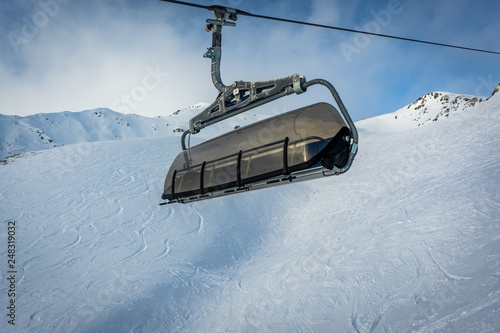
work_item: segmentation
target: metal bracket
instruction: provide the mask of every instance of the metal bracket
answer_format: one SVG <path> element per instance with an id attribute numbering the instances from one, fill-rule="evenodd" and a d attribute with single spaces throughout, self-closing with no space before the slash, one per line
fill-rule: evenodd
<path id="1" fill-rule="evenodd" d="M 197 133 L 203 128 L 253 108 L 294 93 L 299 94 L 306 91 L 305 85 L 306 81 L 305 77 L 297 74 L 273 80 L 265 81 L 248 82 L 244 81 L 236 81 L 230 86 L 225 86 L 221 93 L 213 103 L 203 111 L 191 119 L 189 125 L 191 134 Z"/>

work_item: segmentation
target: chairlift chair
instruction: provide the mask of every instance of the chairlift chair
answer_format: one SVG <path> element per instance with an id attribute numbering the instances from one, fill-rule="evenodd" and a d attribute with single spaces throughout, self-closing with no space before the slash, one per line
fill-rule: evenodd
<path id="1" fill-rule="evenodd" d="M 223 85 L 220 74 L 222 26 L 234 27 L 239 10 L 220 6 L 208 6 L 209 10 L 215 15 L 215 19 L 208 19 L 204 30 L 212 32 L 212 46 L 203 56 L 211 60 L 211 70 L 212 82 L 220 93 L 212 104 L 189 121 L 189 129 L 184 132 L 181 139 L 182 150 L 174 160 L 166 176 L 162 198 L 166 203 L 184 203 L 228 195 L 327 176 L 344 174 L 350 168 L 357 152 L 358 138 L 357 130 L 337 92 L 332 84 L 322 79 L 306 81 L 305 77 L 297 74 L 273 80 L 252 82 L 238 81 L 229 86 Z M 313 85 L 322 85 L 329 90 L 339 109 L 328 103 L 322 102 L 301 108 L 231 131 L 192 147 L 186 146 L 186 136 L 198 133 L 205 127 L 291 94 L 302 94 Z"/>

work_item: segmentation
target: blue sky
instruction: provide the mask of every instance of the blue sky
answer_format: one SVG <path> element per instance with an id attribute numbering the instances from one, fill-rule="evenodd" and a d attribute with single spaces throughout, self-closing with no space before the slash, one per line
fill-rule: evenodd
<path id="1" fill-rule="evenodd" d="M 2 0 L 0 6 L 0 113 L 23 115 L 45 112 L 78 111 L 100 107 L 149 116 L 167 115 L 179 109 L 200 102 L 213 102 L 217 93 L 210 80 L 210 61 L 201 56 L 211 44 L 211 35 L 203 30 L 205 19 L 213 17 L 208 11 L 150 0 L 141 1 L 11 0 Z M 222 79 L 225 85 L 237 80 L 266 80 L 298 73 L 309 79 L 324 78 L 335 85 L 355 121 L 361 119 L 395 111 L 429 92 L 442 91 L 488 96 L 500 80 L 500 56 L 470 52 L 269 21 L 241 16 L 235 28 L 224 27 L 223 33 Z M 270 1 L 262 0 L 189 0 L 200 4 L 229 6 L 253 13 L 299 20 L 478 48 L 500 51 L 500 2 L 493 0 L 472 1 L 462 0 L 391 0 L 387 1 L 283 0 Z M 329 98 L 324 92 L 312 90 L 306 94 L 291 97 L 279 104 L 278 112 Z"/>

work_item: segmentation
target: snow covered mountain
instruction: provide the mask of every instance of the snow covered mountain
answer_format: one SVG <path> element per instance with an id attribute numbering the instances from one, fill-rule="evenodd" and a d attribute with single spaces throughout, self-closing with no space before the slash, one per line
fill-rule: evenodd
<path id="1" fill-rule="evenodd" d="M 487 98 L 442 92 L 433 92 L 418 98 L 415 102 L 392 113 L 383 115 L 366 120 L 372 131 L 393 132 L 400 132 L 434 122 L 440 119 L 449 117 L 473 107 L 478 104 L 490 100 Z M 500 85 L 493 91 L 492 96 L 498 92 Z"/>
<path id="2" fill-rule="evenodd" d="M 46 114 L 37 114 L 25 117 L 0 115 L 0 159 L 17 154 L 69 144 L 133 138 L 155 136 L 165 136 L 180 131 L 178 117 L 181 112 L 186 113 L 192 109 L 199 111 L 203 105 L 199 104 L 186 110 L 181 110 L 170 117 L 149 118 L 131 114 L 123 114 L 107 109 L 97 109 L 79 112 L 66 112 Z"/>
<path id="3" fill-rule="evenodd" d="M 0 165 L 0 211 L 2 215 L 1 298 L 5 308 L 0 331 L 9 332 L 500 332 L 500 93 L 486 99 L 435 92 L 394 113 L 358 122 L 360 150 L 351 170 L 344 175 L 183 205 L 158 206 L 168 166 L 179 152 L 178 133 L 114 140 L 71 144 L 21 155 Z M 48 128 L 31 124 L 55 141 L 57 137 Z M 121 117 L 132 125 L 132 120 L 104 111 L 107 118 Z M 7 234 L 16 236 L 8 242 L 15 245 L 7 250 Z"/>
<path id="4" fill-rule="evenodd" d="M 152 118 L 131 114 L 123 114 L 107 109 L 97 109 L 78 112 L 65 112 L 45 114 L 37 114 L 25 117 L 4 115 L 0 114 L 0 159 L 24 153 L 68 144 L 160 136 L 179 136 L 187 128 L 189 119 L 207 107 L 209 103 L 200 103 L 184 109 L 178 110 L 171 115 L 162 117 Z M 208 129 L 204 135 L 227 131 L 233 128 L 261 119 L 262 115 L 251 114 L 243 116 L 238 116 L 233 119 L 217 125 L 212 129 Z"/>

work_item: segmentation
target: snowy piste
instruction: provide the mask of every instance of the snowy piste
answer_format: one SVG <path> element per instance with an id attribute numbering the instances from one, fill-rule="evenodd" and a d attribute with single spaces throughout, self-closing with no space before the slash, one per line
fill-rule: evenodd
<path id="1" fill-rule="evenodd" d="M 179 135 L 169 128 L 170 135 L 126 135 L 79 143 L 61 142 L 62 146 L 41 150 L 22 146 L 9 126 L 12 142 L 17 142 L 20 155 L 0 163 L 1 261 L 0 301 L 3 309 L 0 332 L 500 332 L 500 93 L 487 99 L 444 93 L 432 93 L 393 113 L 357 122 L 361 147 L 351 170 L 345 175 L 193 203 L 159 206 L 166 171 L 179 150 Z M 11 223 L 15 222 L 15 265 L 9 269 L 8 237 Z M 14 299 L 14 325 L 9 322 L 9 300 Z M 24 122 L 24 128 L 43 125 Z M 8 296 L 13 285 L 16 296 Z M 150 122 L 142 132 L 150 132 Z M 49 133 L 49 127 L 39 131 Z"/>

